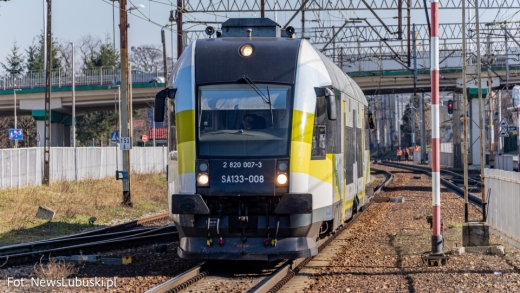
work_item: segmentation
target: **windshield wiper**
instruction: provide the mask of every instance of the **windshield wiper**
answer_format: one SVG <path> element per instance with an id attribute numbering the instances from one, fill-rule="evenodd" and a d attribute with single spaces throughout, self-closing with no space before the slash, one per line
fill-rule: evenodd
<path id="1" fill-rule="evenodd" d="M 271 119 L 272 125 L 271 123 L 271 128 L 274 128 L 274 122 L 272 106 L 269 89 L 267 85 L 267 96 L 265 96 L 262 92 L 256 85 L 248 76 L 244 75 L 243 75 L 242 79 L 256 92 L 265 103 L 269 104 Z"/>

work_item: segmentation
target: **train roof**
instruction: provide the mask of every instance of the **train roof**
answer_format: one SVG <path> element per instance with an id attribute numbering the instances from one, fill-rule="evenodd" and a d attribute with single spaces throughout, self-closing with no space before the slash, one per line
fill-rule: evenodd
<path id="1" fill-rule="evenodd" d="M 319 55 L 329 74 L 333 87 L 339 90 L 350 97 L 358 101 L 364 105 L 368 106 L 368 103 L 364 94 L 355 81 L 354 81 L 326 56 L 314 48 Z"/>

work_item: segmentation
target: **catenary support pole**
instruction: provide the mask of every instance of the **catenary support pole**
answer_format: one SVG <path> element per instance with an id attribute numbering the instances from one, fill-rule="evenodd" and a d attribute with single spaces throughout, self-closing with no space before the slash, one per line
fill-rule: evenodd
<path id="1" fill-rule="evenodd" d="M 131 125 L 131 105 L 130 84 L 128 76 L 129 71 L 128 52 L 128 36 L 127 31 L 128 27 L 127 18 L 127 0 L 119 0 L 120 6 L 120 43 L 121 65 L 121 95 L 122 109 L 121 113 L 122 119 L 122 128 L 121 137 L 126 137 L 130 138 L 130 148 L 132 144 L 132 137 L 130 123 Z M 130 207 L 132 206 L 131 196 L 130 163 L 130 149 L 122 150 L 123 154 L 122 158 L 123 168 L 123 198 L 122 205 Z"/>
<path id="2" fill-rule="evenodd" d="M 416 130 L 415 125 L 415 120 L 416 112 L 415 103 L 417 96 L 417 87 L 416 89 L 417 81 L 417 64 L 416 43 L 416 33 L 415 22 L 413 25 L 412 35 L 413 41 L 412 45 L 413 47 L 413 58 L 414 80 L 414 87 L 412 100 L 411 104 L 412 108 L 411 107 L 412 113 L 412 128 L 411 143 L 411 147 L 414 147 L 416 144 L 415 134 Z M 415 153 L 414 151 L 414 155 L 415 157 Z"/>
<path id="3" fill-rule="evenodd" d="M 463 85 L 462 100 L 463 122 L 463 162 L 464 184 L 464 196 L 465 210 L 464 208 L 465 222 L 467 223 L 469 220 L 469 208 L 468 185 L 468 143 L 467 104 L 467 78 L 466 73 L 467 69 L 466 50 L 466 20 L 465 16 L 466 12 L 466 1 L 462 1 L 462 33 L 463 37 L 462 42 L 462 81 Z"/>
<path id="4" fill-rule="evenodd" d="M 71 42 L 72 48 L 72 147 L 76 148 L 76 101 L 75 96 L 76 98 L 75 91 L 75 68 L 74 64 L 75 60 L 75 47 L 73 42 Z"/>
<path id="5" fill-rule="evenodd" d="M 177 0 L 177 11 L 176 15 L 177 27 L 177 60 L 179 59 L 183 51 L 183 19 L 182 15 L 183 11 L 183 1 L 181 0 Z"/>
<path id="6" fill-rule="evenodd" d="M 501 121 L 502 119 L 501 111 L 502 107 L 501 101 L 502 99 L 502 90 L 498 90 L 497 93 L 498 94 L 497 99 L 497 112 L 498 114 L 497 121 Z M 501 155 L 503 154 L 503 142 L 504 138 L 503 137 L 499 137 L 498 142 L 498 154 Z"/>
<path id="7" fill-rule="evenodd" d="M 489 157 L 490 161 L 494 159 L 494 129 L 493 120 L 494 114 L 492 84 L 492 79 L 491 66 L 493 61 L 491 49 L 491 36 L 488 35 L 487 40 L 486 54 L 487 54 L 487 66 L 488 87 L 487 96 L 489 103 L 489 123 L 488 127 L 490 140 L 490 152 Z"/>
<path id="8" fill-rule="evenodd" d="M 441 231 L 441 209 L 440 186 L 440 153 L 439 108 L 439 40 L 438 32 L 439 18 L 439 0 L 431 0 L 431 19 L 432 21 L 431 30 L 431 102 L 432 136 L 432 156 L 431 160 L 432 172 L 432 215 L 433 227 L 431 240 L 432 242 L 432 254 L 442 254 L 443 250 L 443 241 Z"/>
<path id="9" fill-rule="evenodd" d="M 394 95 L 397 107 L 397 114 L 396 121 L 397 119 L 398 137 L 398 148 L 401 148 L 402 144 L 401 146 L 401 113 L 400 96 L 398 95 Z"/>
<path id="10" fill-rule="evenodd" d="M 410 32 L 411 24 L 411 16 L 410 12 L 411 6 L 411 0 L 407 0 L 407 63 L 408 67 L 411 67 L 411 42 L 410 44 L 411 36 L 411 30 Z"/>
<path id="11" fill-rule="evenodd" d="M 421 163 L 425 163 L 425 157 L 426 151 L 425 147 L 426 147 L 425 141 L 424 114 L 424 92 L 422 92 L 420 98 L 420 106 L 419 104 L 420 110 L 420 144 L 421 150 L 420 148 L 421 154 Z"/>
<path id="12" fill-rule="evenodd" d="M 46 83 L 45 92 L 44 137 L 44 170 L 42 180 L 42 184 L 49 186 L 50 180 L 50 157 L 51 135 L 51 111 L 50 106 L 51 84 L 52 55 L 52 0 L 47 0 L 47 24 L 44 38 L 46 41 L 45 49 L 46 47 L 46 55 L 43 57 L 46 61 L 45 70 L 46 74 L 46 78 L 45 83 Z"/>
<path id="13" fill-rule="evenodd" d="M 486 208 L 487 204 L 485 195 L 486 193 L 484 177 L 485 160 L 484 145 L 485 141 L 484 130 L 483 99 L 482 94 L 482 84 L 481 63 L 480 38 L 479 6 L 479 1 L 475 0 L 474 3 L 475 3 L 476 39 L 477 61 L 477 74 L 478 90 L 479 112 L 480 148 L 480 166 L 481 188 L 482 211 L 483 217 L 483 222 L 485 222 L 487 217 L 486 212 Z"/>

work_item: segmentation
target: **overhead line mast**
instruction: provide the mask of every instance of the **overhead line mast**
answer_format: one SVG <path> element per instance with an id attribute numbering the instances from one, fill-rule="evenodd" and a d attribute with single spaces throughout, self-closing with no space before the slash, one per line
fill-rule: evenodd
<path id="1" fill-rule="evenodd" d="M 43 173 L 42 184 L 49 186 L 50 182 L 50 166 L 51 122 L 51 111 L 50 107 L 51 91 L 51 81 L 52 59 L 52 26 L 51 28 L 52 20 L 52 0 L 47 0 L 47 25 L 44 39 L 46 40 L 46 56 L 43 57 L 47 60 L 45 68 L 46 72 L 46 84 L 45 91 L 44 136 L 44 168 Z"/>

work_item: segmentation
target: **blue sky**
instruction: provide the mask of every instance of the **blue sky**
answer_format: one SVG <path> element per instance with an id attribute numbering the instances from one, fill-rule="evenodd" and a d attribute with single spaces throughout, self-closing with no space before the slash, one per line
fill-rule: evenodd
<path id="1" fill-rule="evenodd" d="M 113 25 L 112 2 L 108 0 L 53 0 L 53 34 L 61 42 L 79 42 L 80 38 L 89 34 L 103 39 L 107 34 L 112 39 Z M 43 0 L 12 0 L 6 2 L 0 1 L 0 62 L 5 62 L 6 55 L 10 53 L 14 40 L 24 51 L 43 30 Z M 168 3 L 177 3 L 173 0 L 131 0 L 128 5 L 144 4 L 145 8 L 129 13 L 129 46 L 155 45 L 159 47 L 161 40 L 160 35 L 161 25 L 167 24 L 171 7 Z M 378 23 L 368 11 L 350 11 L 334 16 L 334 12 L 323 12 L 318 15 L 307 11 L 306 19 L 310 20 L 319 17 L 325 26 L 340 25 L 346 17 L 368 17 L 372 24 L 377 25 Z M 202 14 L 185 14 L 184 21 L 190 20 L 219 21 L 226 20 L 225 16 L 230 17 L 238 17 L 232 13 Z M 441 13 L 441 22 L 453 22 L 460 21 L 460 11 L 444 10 Z M 392 24 L 397 22 L 393 17 L 397 15 L 397 11 L 381 11 L 377 13 L 387 22 Z M 412 13 L 412 23 L 426 23 L 424 11 L 415 9 Z M 492 21 L 496 16 L 497 10 L 482 11 L 481 21 Z M 279 12 L 278 17 L 278 22 L 283 25 L 292 16 L 292 12 Z M 115 15 L 116 35 L 116 46 L 119 47 L 118 17 L 117 0 L 116 3 Z M 171 49 L 170 32 L 167 32 L 167 46 L 168 56 L 171 56 Z M 259 17 L 258 13 L 241 13 L 240 17 Z M 301 27 L 299 14 L 291 24 L 296 27 Z M 173 48 L 173 55 L 176 55 L 175 50 L 176 46 L 174 39 Z M 267 17 L 274 18 L 273 13 L 267 13 Z M 308 22 L 307 26 L 317 25 L 316 23 Z M 185 24 L 186 29 L 192 24 Z M 508 13 L 502 10 L 501 14 Z M 204 29 L 200 25 L 198 29 Z"/>

